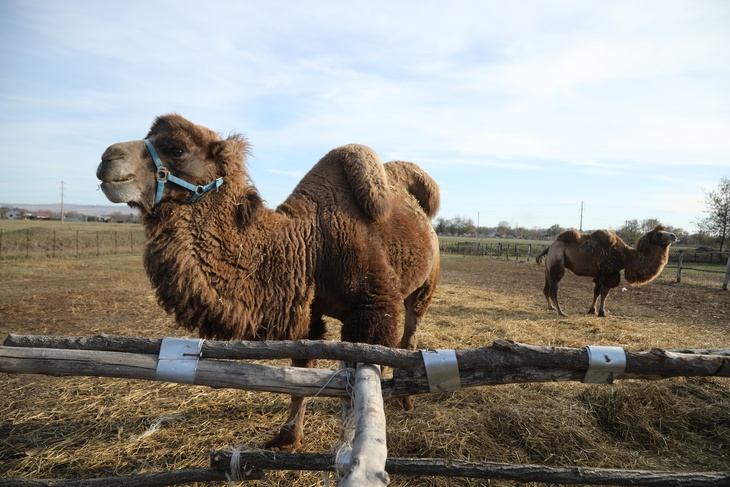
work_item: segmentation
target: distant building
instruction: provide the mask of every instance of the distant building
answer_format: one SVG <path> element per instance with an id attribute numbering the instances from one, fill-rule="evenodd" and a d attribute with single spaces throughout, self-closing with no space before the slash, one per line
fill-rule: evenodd
<path id="1" fill-rule="evenodd" d="M 24 212 L 19 209 L 15 208 L 10 210 L 6 213 L 6 218 L 9 220 L 14 220 L 23 219 L 24 217 Z"/>

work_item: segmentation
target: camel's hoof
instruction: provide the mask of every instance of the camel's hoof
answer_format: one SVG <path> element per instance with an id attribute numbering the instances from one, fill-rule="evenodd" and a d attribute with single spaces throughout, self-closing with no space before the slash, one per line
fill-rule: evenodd
<path id="1" fill-rule="evenodd" d="M 412 396 L 407 396 L 403 397 L 399 397 L 388 399 L 388 401 L 401 407 L 404 411 L 409 411 L 414 409 L 413 399 Z"/>
<path id="2" fill-rule="evenodd" d="M 278 453 L 289 453 L 301 446 L 301 438 L 298 438 L 289 430 L 282 428 L 279 433 L 265 444 L 265 448 Z"/>
<path id="3" fill-rule="evenodd" d="M 400 398 L 399 401 L 401 404 L 402 408 L 406 411 L 410 411 L 414 409 L 413 399 L 412 396 L 405 396 L 407 397 Z"/>

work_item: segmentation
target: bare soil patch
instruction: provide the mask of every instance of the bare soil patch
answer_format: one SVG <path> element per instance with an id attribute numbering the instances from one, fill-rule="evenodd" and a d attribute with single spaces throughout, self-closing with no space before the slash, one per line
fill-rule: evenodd
<path id="1" fill-rule="evenodd" d="M 730 384 L 725 378 L 621 381 L 609 387 L 571 383 L 494 386 L 416 398 L 416 410 L 404 413 L 395 402 L 386 405 L 390 457 L 425 457 L 553 465 L 685 471 L 730 470 Z M 0 477 L 53 478 L 87 478 L 208 466 L 209 450 L 241 446 L 259 449 L 286 416 L 287 396 L 133 380 L 0 374 Z M 567 346 L 616 345 L 631 350 L 730 347 L 730 293 L 721 291 L 719 277 L 698 278 L 674 285 L 671 270 L 644 287 L 613 290 L 607 303 L 612 314 L 604 319 L 584 314 L 591 302 L 592 281 L 568 274 L 561 283 L 561 301 L 568 318 L 547 310 L 542 294 L 543 270 L 534 263 L 444 255 L 439 287 L 419 337 L 422 348 L 464 348 L 485 346 L 500 338 L 535 344 Z M 186 336 L 158 306 L 137 255 L 97 258 L 3 262 L 0 266 L 0 338 L 7 334 L 90 335 L 101 333 L 151 337 Z M 308 410 L 302 452 L 325 452 L 339 440 L 339 400 L 315 397 Z M 321 473 L 270 472 L 265 480 L 243 485 L 324 485 Z M 392 477 L 392 486 L 485 485 L 484 480 Z M 330 321 L 330 338 L 339 336 L 338 323 Z M 337 364 L 324 362 L 322 367 L 337 368 Z M 490 485 L 514 485 L 493 480 Z"/>

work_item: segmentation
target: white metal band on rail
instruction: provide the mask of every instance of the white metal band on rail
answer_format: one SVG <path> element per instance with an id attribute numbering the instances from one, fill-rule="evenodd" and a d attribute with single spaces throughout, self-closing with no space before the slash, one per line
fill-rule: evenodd
<path id="1" fill-rule="evenodd" d="M 599 346 L 587 346 L 589 363 L 583 383 L 606 384 L 611 384 L 614 378 L 624 372 L 626 365 L 626 354 L 623 348 L 619 347 Z"/>
<path id="2" fill-rule="evenodd" d="M 189 339 L 166 337 L 162 341 L 159 354 L 156 375 L 157 380 L 189 384 L 194 384 L 197 366 L 200 358 L 203 341 L 202 339 Z"/>
<path id="3" fill-rule="evenodd" d="M 431 393 L 441 393 L 461 389 L 461 383 L 455 350 L 420 350 L 423 358 L 430 390 Z"/>

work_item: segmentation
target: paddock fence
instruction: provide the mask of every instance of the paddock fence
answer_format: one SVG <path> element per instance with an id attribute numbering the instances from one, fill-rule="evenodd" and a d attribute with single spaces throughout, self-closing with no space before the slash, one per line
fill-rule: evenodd
<path id="1" fill-rule="evenodd" d="M 87 337 L 30 336 L 10 334 L 0 349 L 0 372 L 15 374 L 41 374 L 55 376 L 86 376 L 154 380 L 307 396 L 341 397 L 343 406 L 343 418 L 352 418 L 352 435 L 345 434 L 336 454 L 283 454 L 260 450 L 243 450 L 230 447 L 210 453 L 210 469 L 189 469 L 97 479 L 71 480 L 40 480 L 18 479 L 0 480 L 0 485 L 107 486 L 159 486 L 202 481 L 248 480 L 262 478 L 265 470 L 315 470 L 338 473 L 341 487 L 388 485 L 390 475 L 463 477 L 566 484 L 680 486 L 721 486 L 730 483 L 730 471 L 708 472 L 667 472 L 573 467 L 569 468 L 424 458 L 387 458 L 383 399 L 411 395 L 455 391 L 461 388 L 512 383 L 571 381 L 602 384 L 625 379 L 657 379 L 694 376 L 730 378 L 730 349 L 700 350 L 653 350 L 633 353 L 618 347 L 595 347 L 575 348 L 538 346 L 500 340 L 487 347 L 462 350 L 426 350 L 415 352 L 365 344 L 301 340 L 288 342 L 221 342 L 173 338 L 157 339 L 102 335 Z M 344 365 L 339 370 L 303 369 L 244 362 L 250 360 L 293 358 L 338 360 Z M 381 365 L 394 368 L 393 378 L 383 379 L 380 375 Z"/>
<path id="2" fill-rule="evenodd" d="M 130 225 L 130 230 L 68 230 L 61 228 L 35 227 L 16 230 L 0 229 L 0 260 L 96 256 L 140 253 L 144 250 L 145 238 L 144 232 L 140 226 Z"/>
<path id="3" fill-rule="evenodd" d="M 699 272 L 720 274 L 724 274 L 722 290 L 727 290 L 730 279 L 730 252 L 690 251 L 692 250 L 680 250 L 675 253 L 676 261 L 676 265 L 669 265 L 665 268 L 677 268 L 676 280 L 677 284 L 681 282 L 683 269 Z M 713 268 L 717 254 L 717 263 L 721 265 L 725 263 L 725 269 Z M 673 262 L 672 257 L 670 252 L 670 262 Z M 696 265 L 691 267 L 685 264 Z"/>

